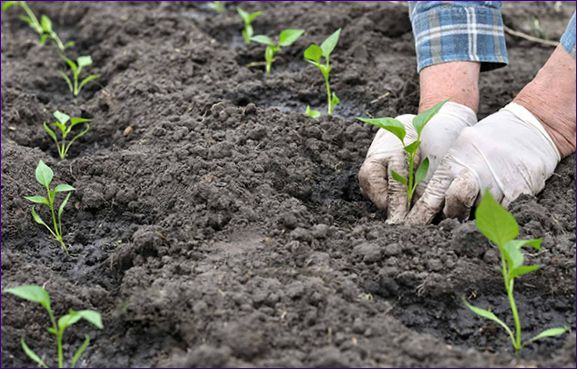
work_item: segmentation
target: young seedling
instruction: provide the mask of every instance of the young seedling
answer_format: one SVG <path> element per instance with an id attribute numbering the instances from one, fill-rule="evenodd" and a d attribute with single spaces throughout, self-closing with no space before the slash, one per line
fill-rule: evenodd
<path id="1" fill-rule="evenodd" d="M 53 312 L 51 308 L 51 300 L 48 292 L 42 287 L 35 285 L 25 285 L 17 287 L 6 289 L 6 292 L 28 301 L 40 304 L 47 312 L 49 317 L 51 326 L 47 330 L 56 337 L 58 368 L 64 368 L 63 336 L 66 329 L 83 319 L 90 323 L 99 329 L 103 329 L 103 325 L 100 313 L 92 310 L 84 310 L 76 311 L 72 309 L 65 315 L 56 320 Z M 40 356 L 35 353 L 26 343 L 23 336 L 21 339 L 21 346 L 25 354 L 38 365 L 45 368 L 49 367 Z M 74 368 L 81 356 L 85 351 L 90 343 L 90 336 L 85 334 L 85 340 L 74 353 L 71 358 L 69 367 Z"/>
<path id="2" fill-rule="evenodd" d="M 330 55 L 334 50 L 340 38 L 341 29 L 339 29 L 331 35 L 319 46 L 315 44 L 310 45 L 304 52 L 304 59 L 320 70 L 324 78 L 327 96 L 327 100 L 328 106 L 327 111 L 328 115 L 332 115 L 335 108 L 340 102 L 340 100 L 335 93 L 331 91 L 330 81 L 329 78 L 332 67 L 330 64 Z M 321 61 L 324 56 L 325 61 L 323 64 Z"/>
<path id="3" fill-rule="evenodd" d="M 81 56 L 75 61 L 66 57 L 63 57 L 72 74 L 72 79 L 65 73 L 61 71 L 60 73 L 62 77 L 66 82 L 68 86 L 74 97 L 79 95 L 83 87 L 92 81 L 100 77 L 95 74 L 88 75 L 85 79 L 79 80 L 80 75 L 84 67 L 90 66 L 93 62 L 91 56 Z"/>
<path id="4" fill-rule="evenodd" d="M 223 13 L 225 10 L 225 3 L 222 1 L 215 1 L 208 3 L 208 7 L 218 13 Z"/>
<path id="5" fill-rule="evenodd" d="M 64 113 L 57 111 L 53 114 L 57 121 L 50 124 L 45 122 L 43 125 L 44 129 L 47 133 L 55 142 L 60 159 L 65 159 L 66 156 L 73 142 L 86 134 L 90 130 L 90 125 L 87 123 L 92 120 L 85 118 L 71 117 Z M 67 139 L 73 128 L 80 124 L 84 124 L 84 129 L 75 135 L 67 142 Z M 51 125 L 60 132 L 60 141 L 58 138 L 54 130 L 49 126 Z"/>
<path id="6" fill-rule="evenodd" d="M 413 118 L 412 125 L 416 131 L 417 137 L 415 141 L 409 144 L 405 143 L 406 130 L 402 122 L 396 119 L 388 117 L 384 118 L 356 118 L 365 123 L 388 131 L 397 137 L 402 143 L 409 169 L 407 178 L 395 171 L 390 171 L 394 180 L 401 183 L 406 189 L 407 193 L 407 202 L 410 209 L 416 188 L 426 177 L 429 166 L 429 158 L 423 158 L 415 172 L 414 168 L 416 159 L 421 142 L 421 134 L 426 125 L 438 112 L 447 100 L 437 104 L 428 110 L 419 114 Z"/>
<path id="7" fill-rule="evenodd" d="M 520 351 L 524 346 L 547 337 L 552 337 L 564 334 L 569 329 L 562 327 L 550 328 L 525 341 L 522 338 L 522 332 L 520 319 L 514 295 L 514 287 L 515 279 L 538 270 L 540 265 L 524 265 L 523 247 L 530 247 L 540 251 L 542 239 L 518 240 L 516 239 L 519 234 L 519 228 L 514 216 L 492 198 L 491 192 L 487 191 L 477 208 L 475 223 L 479 231 L 488 239 L 497 246 L 500 255 L 502 275 L 510 307 L 514 321 L 514 332 L 492 312 L 472 305 L 465 301 L 465 305 L 474 313 L 496 323 L 506 331 L 516 352 Z"/>
<path id="8" fill-rule="evenodd" d="M 242 30 L 242 34 L 244 42 L 247 46 L 249 44 L 254 33 L 253 26 L 252 28 L 252 23 L 257 17 L 262 15 L 264 13 L 260 11 L 248 13 L 238 6 L 237 11 L 238 13 L 243 20 L 244 24 L 244 29 Z"/>
<path id="9" fill-rule="evenodd" d="M 63 240 L 62 223 L 62 215 L 65 207 L 68 202 L 71 195 L 75 188 L 67 184 L 60 184 L 53 188 L 49 188 L 53 178 L 53 170 L 45 164 L 42 160 L 40 160 L 35 171 L 36 181 L 46 189 L 47 197 L 38 195 L 23 197 L 35 204 L 46 205 L 49 209 L 52 221 L 52 228 L 44 222 L 33 205 L 31 212 L 34 221 L 39 224 L 44 226 L 59 243 L 63 251 L 68 255 L 68 249 Z M 58 193 L 68 193 L 56 211 L 55 206 L 55 198 Z"/>
<path id="10" fill-rule="evenodd" d="M 308 104 L 305 111 L 305 115 L 311 118 L 315 119 L 320 117 L 321 115 L 321 113 L 320 112 L 316 110 L 312 110 Z"/>
<path id="11" fill-rule="evenodd" d="M 34 13 L 25 1 L 8 1 L 2 3 L 2 10 L 5 11 L 12 7 L 19 7 L 27 14 L 21 16 L 20 19 L 36 32 L 39 36 L 39 41 L 40 45 L 44 45 L 47 40 L 51 40 L 56 45 L 60 52 L 64 52 L 66 48 L 73 46 L 74 42 L 63 43 L 58 35 L 53 29 L 51 19 L 45 15 L 41 15 L 40 22 Z"/>
<path id="12" fill-rule="evenodd" d="M 265 53 L 266 73 L 266 77 L 270 76 L 270 74 L 275 55 L 281 50 L 281 48 L 290 46 L 300 38 L 305 31 L 301 29 L 284 29 L 280 34 L 278 38 L 278 42 L 275 43 L 275 41 L 269 37 L 264 35 L 258 35 L 251 37 L 251 40 L 256 42 L 262 44 L 266 45 Z"/>

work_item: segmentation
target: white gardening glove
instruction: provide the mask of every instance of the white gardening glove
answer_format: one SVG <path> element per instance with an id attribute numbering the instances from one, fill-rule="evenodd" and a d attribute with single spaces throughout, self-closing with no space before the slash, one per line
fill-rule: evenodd
<path id="1" fill-rule="evenodd" d="M 402 145 L 398 138 L 391 133 L 383 129 L 379 129 L 369 149 L 365 160 L 360 169 L 358 176 L 361 192 L 371 200 L 379 209 L 387 210 L 388 223 L 399 223 L 404 219 L 408 211 L 406 188 L 400 183 L 391 179 L 390 173 L 391 169 L 406 177 L 408 173 L 408 167 Z M 469 108 L 463 105 L 451 102 L 447 102 L 425 127 L 421 135 L 421 145 L 415 165 L 416 169 L 421 158 L 429 157 L 429 170 L 423 185 L 428 181 L 444 156 L 457 138 L 462 130 L 477 123 L 476 114 Z M 410 144 L 416 139 L 417 135 L 411 123 L 414 116 L 406 114 L 395 118 L 402 122 L 406 131 L 405 144 Z"/>
<path id="2" fill-rule="evenodd" d="M 561 158 L 560 154 L 552 140 L 536 117 L 524 107 L 515 103 L 511 103 L 498 112 L 484 119 L 474 126 L 463 131 L 430 180 L 426 189 L 407 217 L 407 224 L 429 224 L 438 212 L 443 211 L 445 216 L 462 220 L 468 218 L 471 209 L 480 198 L 479 193 L 489 190 L 496 200 L 506 206 L 522 194 L 535 195 L 543 189 L 546 181 L 553 173 Z"/>

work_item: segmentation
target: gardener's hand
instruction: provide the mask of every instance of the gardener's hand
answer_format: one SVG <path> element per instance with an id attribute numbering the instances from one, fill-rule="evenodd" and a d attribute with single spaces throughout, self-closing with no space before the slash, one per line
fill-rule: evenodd
<path id="1" fill-rule="evenodd" d="M 522 194 L 536 194 L 544 188 L 545 182 L 553 173 L 561 157 L 558 149 L 537 118 L 528 110 L 519 104 L 511 103 L 500 111 L 484 119 L 473 127 L 464 130 L 448 153 L 443 159 L 430 181 L 424 193 L 407 216 L 407 224 L 428 224 L 442 209 L 446 217 L 463 219 L 467 218 L 480 193 L 488 189 L 497 201 L 506 206 Z"/>
<path id="2" fill-rule="evenodd" d="M 391 169 L 405 176 L 409 173 L 402 145 L 397 137 L 385 130 L 379 129 L 369 149 L 365 160 L 359 171 L 358 177 L 362 193 L 370 199 L 379 209 L 387 210 L 388 223 L 399 223 L 404 219 L 408 211 L 406 188 L 400 183 L 390 178 Z M 448 101 L 426 126 L 421 135 L 421 144 L 419 157 L 428 157 L 430 162 L 428 176 L 422 184 L 425 184 L 437 167 L 442 159 L 463 129 L 468 126 L 473 126 L 477 121 L 475 113 L 469 107 Z M 404 124 L 407 133 L 404 144 L 411 144 L 416 138 L 416 133 L 411 123 L 414 115 L 401 115 L 396 118 Z"/>

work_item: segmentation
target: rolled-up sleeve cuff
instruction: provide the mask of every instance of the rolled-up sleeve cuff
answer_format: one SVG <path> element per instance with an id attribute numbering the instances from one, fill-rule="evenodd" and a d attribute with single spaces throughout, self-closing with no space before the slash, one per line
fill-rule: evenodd
<path id="1" fill-rule="evenodd" d="M 572 55 L 574 59 L 576 55 L 576 47 L 575 49 L 576 41 L 576 29 L 575 16 L 575 12 L 574 12 L 570 21 L 564 33 L 561 38 L 560 42 L 567 52 Z"/>
<path id="2" fill-rule="evenodd" d="M 482 71 L 498 68 L 506 65 L 508 61 L 502 17 L 499 7 L 450 5 L 439 3 L 441 4 L 422 11 L 418 8 L 412 9 L 411 18 L 415 42 L 419 72 L 427 66 L 454 61 L 471 61 L 480 62 Z"/>

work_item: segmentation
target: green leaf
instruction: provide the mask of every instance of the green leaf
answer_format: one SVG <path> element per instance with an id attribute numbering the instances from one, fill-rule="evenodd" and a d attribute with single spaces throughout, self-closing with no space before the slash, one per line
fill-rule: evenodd
<path id="1" fill-rule="evenodd" d="M 286 47 L 291 45 L 295 42 L 302 36 L 305 31 L 301 29 L 286 29 L 281 32 L 279 36 L 279 45 L 282 47 Z"/>
<path id="2" fill-rule="evenodd" d="M 64 72 L 60 71 L 59 72 L 59 73 L 61 76 L 66 82 L 68 86 L 70 91 L 72 92 L 74 91 L 73 86 L 73 85 L 70 79 Z"/>
<path id="3" fill-rule="evenodd" d="M 52 169 L 45 164 L 42 160 L 40 160 L 35 171 L 36 180 L 42 185 L 48 188 L 53 178 L 53 173 Z"/>
<path id="4" fill-rule="evenodd" d="M 405 127 L 399 120 L 392 118 L 386 117 L 388 118 L 356 118 L 366 124 L 374 125 L 379 128 L 384 129 L 390 132 L 396 136 L 402 142 L 404 142 L 404 138 L 406 135 Z"/>
<path id="5" fill-rule="evenodd" d="M 326 58 L 328 59 L 335 48 L 338 42 L 340 37 L 341 30 L 340 28 L 336 31 L 325 40 L 324 40 L 320 46 L 322 50 L 322 55 Z"/>
<path id="6" fill-rule="evenodd" d="M 75 191 L 75 188 L 70 185 L 66 184 L 58 184 L 54 189 L 55 192 L 64 192 Z"/>
<path id="7" fill-rule="evenodd" d="M 64 60 L 65 62 L 73 72 L 75 74 L 76 74 L 78 69 L 78 65 L 72 60 L 66 57 L 64 57 Z"/>
<path id="8" fill-rule="evenodd" d="M 94 75 L 90 75 L 81 81 L 79 85 L 79 90 L 81 90 L 84 86 L 90 82 L 99 78 L 99 75 L 92 74 Z"/>
<path id="9" fill-rule="evenodd" d="M 305 50 L 304 54 L 304 58 L 309 61 L 311 61 L 315 63 L 319 63 L 321 59 L 322 55 L 322 50 L 318 45 L 314 44 L 312 44 Z"/>
<path id="10" fill-rule="evenodd" d="M 33 206 L 31 210 L 32 216 L 34 221 L 39 224 L 48 227 L 47 225 L 41 218 L 37 213 L 34 207 Z"/>
<path id="11" fill-rule="evenodd" d="M 421 142 L 420 140 L 417 140 L 412 143 L 408 145 L 404 148 L 405 152 L 410 153 L 412 153 L 411 154 L 416 152 L 420 146 Z"/>
<path id="12" fill-rule="evenodd" d="M 69 129 L 66 125 L 66 124 L 58 122 L 54 122 L 53 125 L 60 130 L 61 133 L 64 138 L 68 132 L 68 128 Z"/>
<path id="13" fill-rule="evenodd" d="M 83 130 L 71 139 L 65 149 L 65 153 L 64 153 L 65 155 L 68 151 L 73 142 L 85 135 L 90 129 L 90 125 L 89 124 L 85 124 L 85 129 Z"/>
<path id="14" fill-rule="evenodd" d="M 81 56 L 77 58 L 77 63 L 80 68 L 88 66 L 92 64 L 93 62 L 91 57 L 89 56 Z"/>
<path id="15" fill-rule="evenodd" d="M 250 23 L 249 18 L 249 13 L 248 13 L 241 8 L 239 6 L 237 9 L 237 13 L 240 15 L 243 20 L 245 24 L 249 24 Z"/>
<path id="16" fill-rule="evenodd" d="M 67 314 L 59 318 L 58 322 L 58 326 L 61 331 L 73 325 L 82 319 L 86 320 L 97 327 L 97 328 L 102 329 L 103 327 L 100 313 L 90 310 L 75 311 L 71 308 Z"/>
<path id="17" fill-rule="evenodd" d="M 269 37 L 264 35 L 258 35 L 251 37 L 251 40 L 258 43 L 270 46 L 272 46 L 274 45 L 274 41 Z"/>
<path id="18" fill-rule="evenodd" d="M 44 15 L 42 15 L 41 18 L 41 24 L 42 30 L 46 33 L 51 33 L 52 31 L 52 22 L 48 16 Z"/>
<path id="19" fill-rule="evenodd" d="M 14 6 L 18 6 L 17 1 L 5 1 L 3 2 L 2 3 L 2 11 L 5 11 Z"/>
<path id="20" fill-rule="evenodd" d="M 41 35 L 39 39 L 39 43 L 41 46 L 45 45 L 45 44 L 48 39 L 48 35 L 44 34 L 42 35 Z"/>
<path id="21" fill-rule="evenodd" d="M 524 260 L 523 252 L 522 254 L 521 250 L 521 246 L 518 244 L 523 241 L 513 240 L 506 242 L 504 246 L 503 245 L 502 250 L 506 255 L 508 263 L 509 269 L 513 269 L 518 267 L 522 265 Z"/>
<path id="22" fill-rule="evenodd" d="M 69 192 L 68 194 L 62 202 L 58 210 L 58 221 L 61 226 L 61 219 L 64 209 L 64 208 L 67 204 L 71 195 L 72 195 L 72 192 Z"/>
<path id="23" fill-rule="evenodd" d="M 507 242 L 515 239 L 519 234 L 519 230 L 518 225 L 514 217 L 503 207 L 498 203 L 495 200 L 489 191 L 486 191 L 479 205 L 476 210 L 476 216 L 475 223 L 480 232 L 491 241 L 502 248 Z"/>
<path id="24" fill-rule="evenodd" d="M 569 331 L 569 328 L 565 327 L 557 327 L 555 328 L 551 328 L 544 331 L 540 333 L 534 337 L 528 340 L 524 345 L 549 337 L 554 337 L 562 335 Z"/>
<path id="25" fill-rule="evenodd" d="M 331 103 L 333 108 L 340 104 L 340 100 L 337 95 L 333 92 L 332 95 L 331 99 Z"/>
<path id="26" fill-rule="evenodd" d="M 402 183 L 405 187 L 408 185 L 408 181 L 407 178 L 401 175 L 397 172 L 393 170 L 391 170 L 391 175 L 395 181 Z"/>
<path id="27" fill-rule="evenodd" d="M 48 199 L 46 197 L 42 196 L 24 196 L 25 199 L 37 204 L 48 205 L 49 205 Z"/>
<path id="28" fill-rule="evenodd" d="M 72 47 L 75 45 L 75 42 L 71 41 L 69 41 L 65 43 L 64 46 L 65 49 Z"/>
<path id="29" fill-rule="evenodd" d="M 83 343 L 76 351 L 73 356 L 71 360 L 70 367 L 75 368 L 78 361 L 89 345 L 90 343 L 90 336 L 86 335 L 85 334 L 85 339 Z"/>
<path id="30" fill-rule="evenodd" d="M 311 110 L 310 106 L 308 104 L 305 111 L 305 115 L 314 119 L 318 118 L 322 115 L 321 114 L 319 111 L 315 110 Z"/>
<path id="31" fill-rule="evenodd" d="M 248 22 L 249 24 L 253 22 L 256 18 L 262 15 L 263 13 L 262 11 L 258 11 L 256 12 L 250 13 L 248 17 Z"/>
<path id="32" fill-rule="evenodd" d="M 431 108 L 419 114 L 413 118 L 412 123 L 416 131 L 419 136 L 427 123 L 435 116 L 442 107 L 448 100 L 445 100 L 435 105 Z"/>
<path id="33" fill-rule="evenodd" d="M 28 301 L 37 303 L 43 306 L 45 309 L 50 310 L 50 297 L 47 291 L 43 288 L 39 286 L 35 285 L 24 285 L 16 287 L 7 289 L 4 291 L 6 292 Z"/>
<path id="34" fill-rule="evenodd" d="M 83 319 L 87 321 L 96 327 L 103 330 L 103 326 L 101 314 L 99 312 L 91 310 L 82 310 L 77 312 L 81 317 Z"/>
<path id="35" fill-rule="evenodd" d="M 415 184 L 414 182 L 415 187 L 425 179 L 429 168 L 429 162 L 428 158 L 426 158 L 422 160 L 415 173 Z"/>
<path id="36" fill-rule="evenodd" d="M 65 124 L 70 120 L 70 116 L 66 114 L 59 111 L 57 111 L 53 113 L 54 116 L 60 123 Z"/>
<path id="37" fill-rule="evenodd" d="M 78 124 L 90 122 L 92 119 L 76 117 L 72 117 L 71 120 L 71 127 L 73 127 Z"/>
<path id="38" fill-rule="evenodd" d="M 538 265 L 524 265 L 513 269 L 509 271 L 509 276 L 511 279 L 520 277 L 538 270 L 541 267 Z"/>
<path id="39" fill-rule="evenodd" d="M 43 122 L 43 127 L 47 134 L 56 142 L 58 142 L 57 136 L 56 135 L 54 131 L 50 128 L 49 124 L 45 122 L 44 124 Z"/>
<path id="40" fill-rule="evenodd" d="M 513 333 L 510 328 L 493 313 L 487 310 L 480 308 L 474 306 L 470 304 L 464 299 L 463 300 L 464 304 L 474 313 L 484 318 L 492 321 L 496 323 L 500 326 L 506 331 L 515 347 L 515 339 Z"/>
<path id="41" fill-rule="evenodd" d="M 21 346 L 25 354 L 33 361 L 41 367 L 46 368 L 47 368 L 47 366 L 43 361 L 26 343 L 23 337 L 21 339 Z"/>

